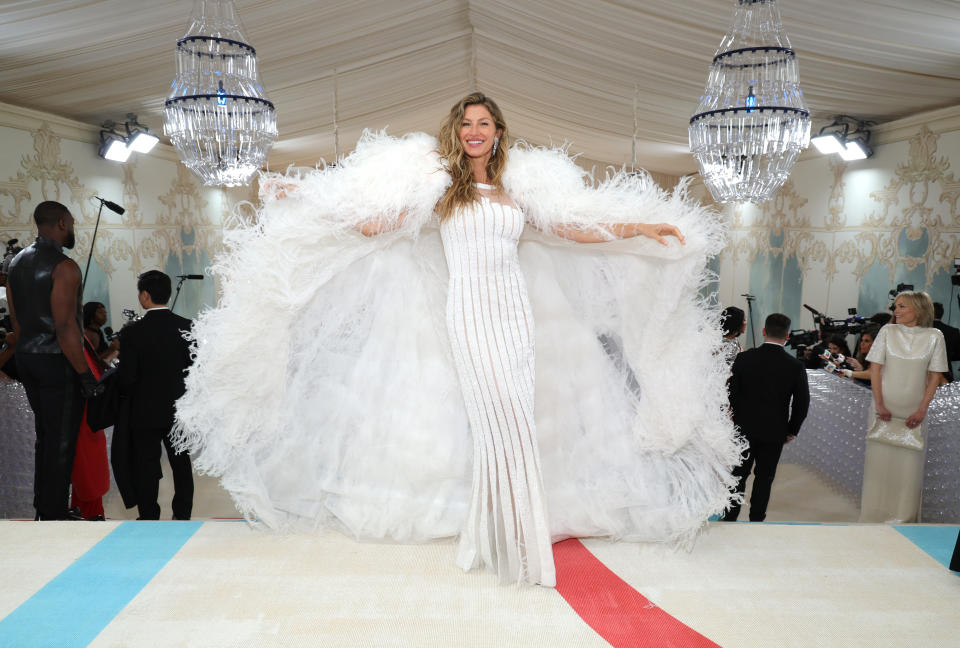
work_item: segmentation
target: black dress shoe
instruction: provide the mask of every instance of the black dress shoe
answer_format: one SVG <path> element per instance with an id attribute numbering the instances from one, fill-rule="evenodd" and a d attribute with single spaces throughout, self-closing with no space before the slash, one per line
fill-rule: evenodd
<path id="1" fill-rule="evenodd" d="M 105 521 L 105 517 L 102 515 L 98 515 L 93 517 L 83 518 L 83 519 L 87 521 Z"/>

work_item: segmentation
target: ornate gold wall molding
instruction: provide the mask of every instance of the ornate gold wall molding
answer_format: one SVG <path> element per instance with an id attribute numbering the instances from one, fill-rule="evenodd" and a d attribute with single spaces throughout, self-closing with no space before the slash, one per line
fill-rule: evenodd
<path id="1" fill-rule="evenodd" d="M 119 272 L 134 277 L 147 267 L 161 267 L 171 255 L 184 262 L 184 256 L 202 252 L 212 256 L 222 245 L 222 224 L 225 211 L 229 211 L 225 195 L 220 208 L 212 210 L 199 183 L 182 164 L 176 163 L 174 177 L 164 194 L 145 198 L 138 176 L 145 173 L 135 157 L 118 167 L 122 174 L 122 203 L 127 211 L 119 217 L 104 209 L 98 230 L 94 260 L 110 280 Z M 31 218 L 34 204 L 44 200 L 56 200 L 69 204 L 76 220 L 77 244 L 70 253 L 78 262 L 85 262 L 95 226 L 98 207 L 93 199 L 96 193 L 88 187 L 72 162 L 62 156 L 61 137 L 44 120 L 36 130 L 30 131 L 34 150 L 21 154 L 20 167 L 15 176 L 0 182 L 0 230 L 6 238 L 19 238 L 22 243 L 36 234 Z M 165 161 L 150 160 L 152 164 L 171 164 Z"/>
<path id="2" fill-rule="evenodd" d="M 921 124 L 909 142 L 905 159 L 888 169 L 889 179 L 867 195 L 878 207 L 870 211 L 859 224 L 851 224 L 849 188 L 846 178 L 852 166 L 832 159 L 826 161 L 833 177 L 823 227 L 812 226 L 806 209 L 807 198 L 798 194 L 792 181 L 786 183 L 777 198 L 757 209 L 739 206 L 731 210 L 731 243 L 725 255 L 737 261 L 751 262 L 760 254 L 795 255 L 805 276 L 816 262 L 822 263 L 826 281 L 833 280 L 842 264 L 853 264 L 853 274 L 862 280 L 868 269 L 878 263 L 887 269 L 892 283 L 898 266 L 912 271 L 925 263 L 927 283 L 940 270 L 951 271 L 953 258 L 960 258 L 960 180 L 952 174 L 950 158 L 939 151 L 941 136 Z M 901 236 L 921 246 L 925 236 L 929 242 L 924 253 L 911 254 L 909 246 L 901 249 Z M 770 239 L 782 235 L 784 242 L 777 247 Z M 862 202 L 853 201 L 859 210 Z"/>
<path id="3" fill-rule="evenodd" d="M 831 157 L 827 163 L 833 174 L 833 181 L 828 201 L 828 213 L 825 219 L 827 229 L 841 229 L 846 226 L 847 222 L 845 211 L 845 194 L 846 184 L 843 179 L 847 169 L 846 163 L 840 159 Z"/>

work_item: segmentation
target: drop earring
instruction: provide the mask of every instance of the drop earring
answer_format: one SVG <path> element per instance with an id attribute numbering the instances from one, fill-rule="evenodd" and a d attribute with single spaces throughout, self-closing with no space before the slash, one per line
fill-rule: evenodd
<path id="1" fill-rule="evenodd" d="M 491 156 L 496 155 L 500 138 L 499 137 L 495 137 L 494 139 L 494 143 L 492 149 Z"/>

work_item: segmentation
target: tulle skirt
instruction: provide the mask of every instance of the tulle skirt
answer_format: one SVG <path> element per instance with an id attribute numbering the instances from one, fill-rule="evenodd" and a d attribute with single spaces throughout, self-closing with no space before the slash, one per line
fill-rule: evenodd
<path id="1" fill-rule="evenodd" d="M 278 215 L 257 230 L 239 232 L 217 269 L 225 283 L 221 306 L 201 315 L 194 328 L 198 355 L 177 410 L 179 444 L 190 449 L 196 469 L 218 475 L 239 509 L 251 522 L 279 530 L 336 528 L 359 539 L 417 542 L 459 535 L 469 504 L 473 443 L 445 326 L 447 274 L 438 230 L 427 227 L 416 237 L 386 235 L 370 239 L 349 233 L 330 236 Z M 739 461 L 740 446 L 725 411 L 727 369 L 720 354 L 715 312 L 696 297 L 703 273 L 696 260 L 672 258 L 654 247 L 618 242 L 579 246 L 528 230 L 518 249 L 536 324 L 535 418 L 552 538 L 597 536 L 646 541 L 686 542 L 730 501 L 731 467 Z"/>

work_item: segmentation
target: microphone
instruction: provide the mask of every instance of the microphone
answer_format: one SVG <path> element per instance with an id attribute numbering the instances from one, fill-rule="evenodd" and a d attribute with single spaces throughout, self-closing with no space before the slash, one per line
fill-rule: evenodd
<path id="1" fill-rule="evenodd" d="M 96 199 L 100 200 L 102 204 L 112 211 L 120 215 L 121 215 L 125 212 L 125 208 L 111 201 L 105 199 L 98 196 L 95 196 Z"/>
<path id="2" fill-rule="evenodd" d="M 821 313 L 812 307 L 806 304 L 803 304 L 803 307 L 812 313 L 814 316 L 821 317 L 822 315 Z"/>
<path id="3" fill-rule="evenodd" d="M 187 275 L 177 275 L 177 278 L 181 279 L 202 280 L 205 278 L 203 274 L 189 274 Z"/>

